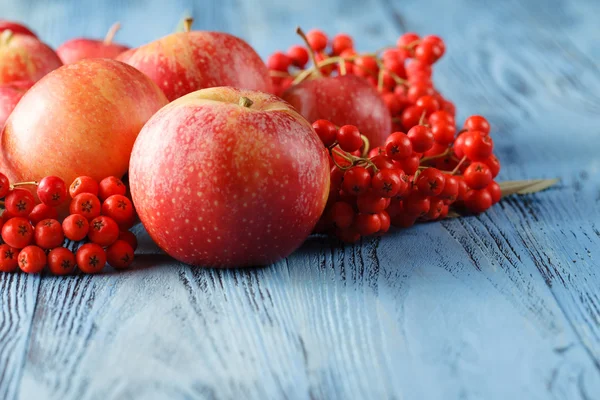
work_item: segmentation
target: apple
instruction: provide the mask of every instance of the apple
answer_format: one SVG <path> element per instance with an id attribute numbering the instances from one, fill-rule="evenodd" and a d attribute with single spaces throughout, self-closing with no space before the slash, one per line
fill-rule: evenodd
<path id="1" fill-rule="evenodd" d="M 63 43 L 56 51 L 62 61 L 65 65 L 74 63 L 83 59 L 92 58 L 107 58 L 114 59 L 120 54 L 129 49 L 127 46 L 115 43 L 112 41 L 116 33 L 120 28 L 120 23 L 115 23 L 109 30 L 103 41 L 99 40 L 83 38 L 76 38 Z"/>
<path id="2" fill-rule="evenodd" d="M 344 76 L 324 77 L 304 81 L 291 87 L 283 93 L 282 98 L 292 105 L 298 112 L 311 122 L 321 119 L 326 119 L 339 126 L 346 125 L 355 125 L 369 140 L 371 149 L 384 144 L 392 129 L 392 123 L 389 111 L 379 93 L 368 81 L 361 77 L 349 74 Z"/>
<path id="3" fill-rule="evenodd" d="M 8 84 L 0 85 L 0 129 L 3 127 L 6 121 L 18 102 L 33 84 L 31 81 L 16 81 Z"/>
<path id="4" fill-rule="evenodd" d="M 46 76 L 31 88 L 19 102 L 5 124 L 0 140 L 0 170 L 7 175 L 12 182 L 36 180 L 52 175 L 61 177 L 69 185 L 78 175 L 87 175 L 99 181 L 108 176 L 122 177 L 128 169 L 130 153 L 136 137 L 144 124 L 153 114 L 168 102 L 161 90 L 147 77 L 134 68 L 118 61 L 106 59 L 89 59 L 57 69 Z"/>
<path id="5" fill-rule="evenodd" d="M 167 253 L 180 261 L 199 266 L 214 267 L 237 267 L 269 264 L 290 254 L 306 239 L 316 224 L 326 204 L 329 188 L 329 165 L 327 152 L 309 122 L 278 97 L 265 93 L 227 87 L 217 87 L 194 92 L 178 99 L 162 109 L 147 122 L 135 143 L 131 158 L 129 176 L 132 197 L 141 221 L 154 241 Z"/>
<path id="6" fill-rule="evenodd" d="M 16 81 L 27 80 L 35 82 L 48 73 L 63 65 L 57 54 L 48 46 L 32 36 L 23 34 L 16 34 L 10 30 L 4 30 L 0 35 L 0 84 L 10 83 Z"/>
<path id="7" fill-rule="evenodd" d="M 174 33 L 138 48 L 132 49 L 119 55 L 117 59 L 133 66 L 148 75 L 163 91 L 167 97 L 171 101 L 196 90 L 215 86 L 230 86 L 266 92 L 271 92 L 272 86 L 268 70 L 258 54 L 242 39 L 223 32 L 189 31 L 190 21 L 185 32 Z"/>
<path id="8" fill-rule="evenodd" d="M 37 35 L 33 32 L 26 26 L 16 22 L 5 20 L 0 20 L 0 33 L 6 31 L 4 30 L 9 30 L 16 34 L 22 34 L 31 36 L 37 39 Z"/>

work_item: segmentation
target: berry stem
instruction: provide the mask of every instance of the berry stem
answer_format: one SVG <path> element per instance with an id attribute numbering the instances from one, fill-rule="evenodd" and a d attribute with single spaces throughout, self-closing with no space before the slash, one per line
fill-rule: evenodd
<path id="1" fill-rule="evenodd" d="M 363 144 L 361 154 L 363 158 L 366 158 L 370 149 L 370 143 L 369 139 L 365 136 L 361 134 L 361 137 L 363 141 Z"/>
<path id="2" fill-rule="evenodd" d="M 18 182 L 10 185 L 11 189 L 16 188 L 14 187 L 29 186 L 36 186 L 40 183 L 36 181 L 28 181 L 24 182 Z"/>
<path id="3" fill-rule="evenodd" d="M 297 27 L 296 32 L 303 40 L 304 41 L 306 45 L 308 50 L 309 56 L 314 66 L 317 67 L 318 65 L 314 51 L 310 45 L 310 44 L 307 37 L 303 30 L 299 27 Z M 319 68 L 317 68 L 313 71 L 318 77 L 322 77 L 322 74 Z"/>
<path id="4" fill-rule="evenodd" d="M 450 154 L 451 150 L 449 149 L 447 149 L 447 150 L 440 154 L 426 157 L 423 157 L 420 162 L 422 163 L 425 162 L 436 159 L 445 157 L 446 156 Z"/>
<path id="5" fill-rule="evenodd" d="M 110 45 L 112 42 L 115 35 L 120 28 L 121 26 L 120 22 L 115 22 L 109 29 L 103 41 L 104 45 Z"/>
<path id="6" fill-rule="evenodd" d="M 459 169 L 463 163 L 468 159 L 466 158 L 468 157 L 464 156 L 463 157 L 459 162 L 456 167 L 455 167 L 451 173 L 451 175 L 455 175 L 459 170 Z"/>

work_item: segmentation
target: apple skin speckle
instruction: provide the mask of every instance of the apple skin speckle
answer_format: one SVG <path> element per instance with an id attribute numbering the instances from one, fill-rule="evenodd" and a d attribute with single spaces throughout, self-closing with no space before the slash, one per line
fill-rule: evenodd
<path id="1" fill-rule="evenodd" d="M 144 126 L 134 147 L 130 167 L 130 179 L 132 196 L 141 220 L 151 236 L 164 251 L 182 262 L 204 267 L 238 267 L 270 264 L 294 251 L 309 235 L 323 212 L 329 191 L 329 164 L 326 150 L 309 123 L 281 99 L 265 93 L 222 87 L 198 91 L 183 97 L 163 108 Z M 242 95 L 254 101 L 250 108 L 237 105 Z"/>

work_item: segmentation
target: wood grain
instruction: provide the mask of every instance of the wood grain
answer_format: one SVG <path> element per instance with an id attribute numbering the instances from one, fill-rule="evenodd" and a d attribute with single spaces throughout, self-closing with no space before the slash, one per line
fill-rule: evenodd
<path id="1" fill-rule="evenodd" d="M 117 39 L 135 46 L 172 31 L 185 11 L 190 13 L 200 28 L 225 30 L 246 38 L 263 56 L 297 42 L 295 26 L 324 28 L 329 34 L 344 30 L 355 35 L 358 49 L 373 49 L 392 43 L 401 31 L 433 32 L 446 38 L 448 53 L 436 70 L 436 84 L 456 102 L 460 118 L 479 112 L 490 118 L 504 180 L 561 177 L 561 184 L 544 192 L 506 200 L 484 215 L 432 223 L 349 246 L 318 237 L 309 239 L 299 251 L 273 266 L 259 269 L 222 271 L 191 268 L 162 255 L 142 231 L 140 264 L 134 271 L 96 276 L 52 277 L 0 276 L 0 367 L 0 398 L 30 399 L 192 399 L 266 398 L 313 399 L 383 398 L 390 399 L 591 399 L 600 398 L 600 278 L 597 269 L 600 256 L 600 131 L 600 55 L 596 41 L 600 3 L 593 1 L 551 1 L 543 6 L 534 1 L 393 2 L 388 0 L 279 2 L 270 0 L 209 2 L 178 1 L 167 6 L 158 1 L 116 1 L 82 5 L 74 0 L 41 3 L 0 1 L 5 17 L 27 20 L 54 47 L 73 35 L 101 36 L 116 19 L 124 25 Z"/>

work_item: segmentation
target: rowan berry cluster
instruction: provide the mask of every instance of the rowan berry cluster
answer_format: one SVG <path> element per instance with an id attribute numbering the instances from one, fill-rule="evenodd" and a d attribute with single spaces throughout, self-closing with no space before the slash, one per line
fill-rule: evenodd
<path id="1" fill-rule="evenodd" d="M 26 273 L 41 273 L 47 265 L 50 272 L 57 275 L 72 274 L 76 268 L 85 273 L 98 273 L 104 268 L 107 262 L 114 268 L 120 269 L 129 267 L 133 261 L 137 240 L 134 234 L 129 231 L 135 220 L 135 211 L 131 201 L 126 195 L 126 186 L 117 177 L 108 177 L 99 182 L 90 177 L 85 176 L 77 177 L 68 189 L 61 177 L 49 176 L 37 182 L 23 182 L 11 184 L 6 176 L 0 173 L 0 198 L 4 198 L 3 204 L 5 208 L 0 219 L 1 236 L 3 242 L 0 246 L 0 272 L 13 272 L 19 268 Z M 70 199 L 69 215 L 60 222 L 59 211 Z M 40 202 L 36 204 L 36 197 L 28 187 L 35 187 L 37 196 Z"/>
<path id="2" fill-rule="evenodd" d="M 439 220 L 447 216 L 451 208 L 462 208 L 474 213 L 483 212 L 500 200 L 501 192 L 499 185 L 494 180 L 500 169 L 500 164 L 493 154 L 493 142 L 489 135 L 489 124 L 482 116 L 471 116 L 465 122 L 463 130 L 440 150 L 432 129 L 437 119 L 444 118 L 454 126 L 454 118 L 448 112 L 438 110 L 428 115 L 428 124 L 423 121 L 406 132 L 394 132 L 387 139 L 385 146 L 368 149 L 368 143 L 356 127 L 348 125 L 339 128 L 327 120 L 314 121 L 313 127 L 330 153 L 331 185 L 326 209 L 316 229 L 321 232 L 329 232 L 348 242 L 355 242 L 362 236 L 387 233 L 391 225 L 403 228 L 409 227 L 419 221 Z"/>

